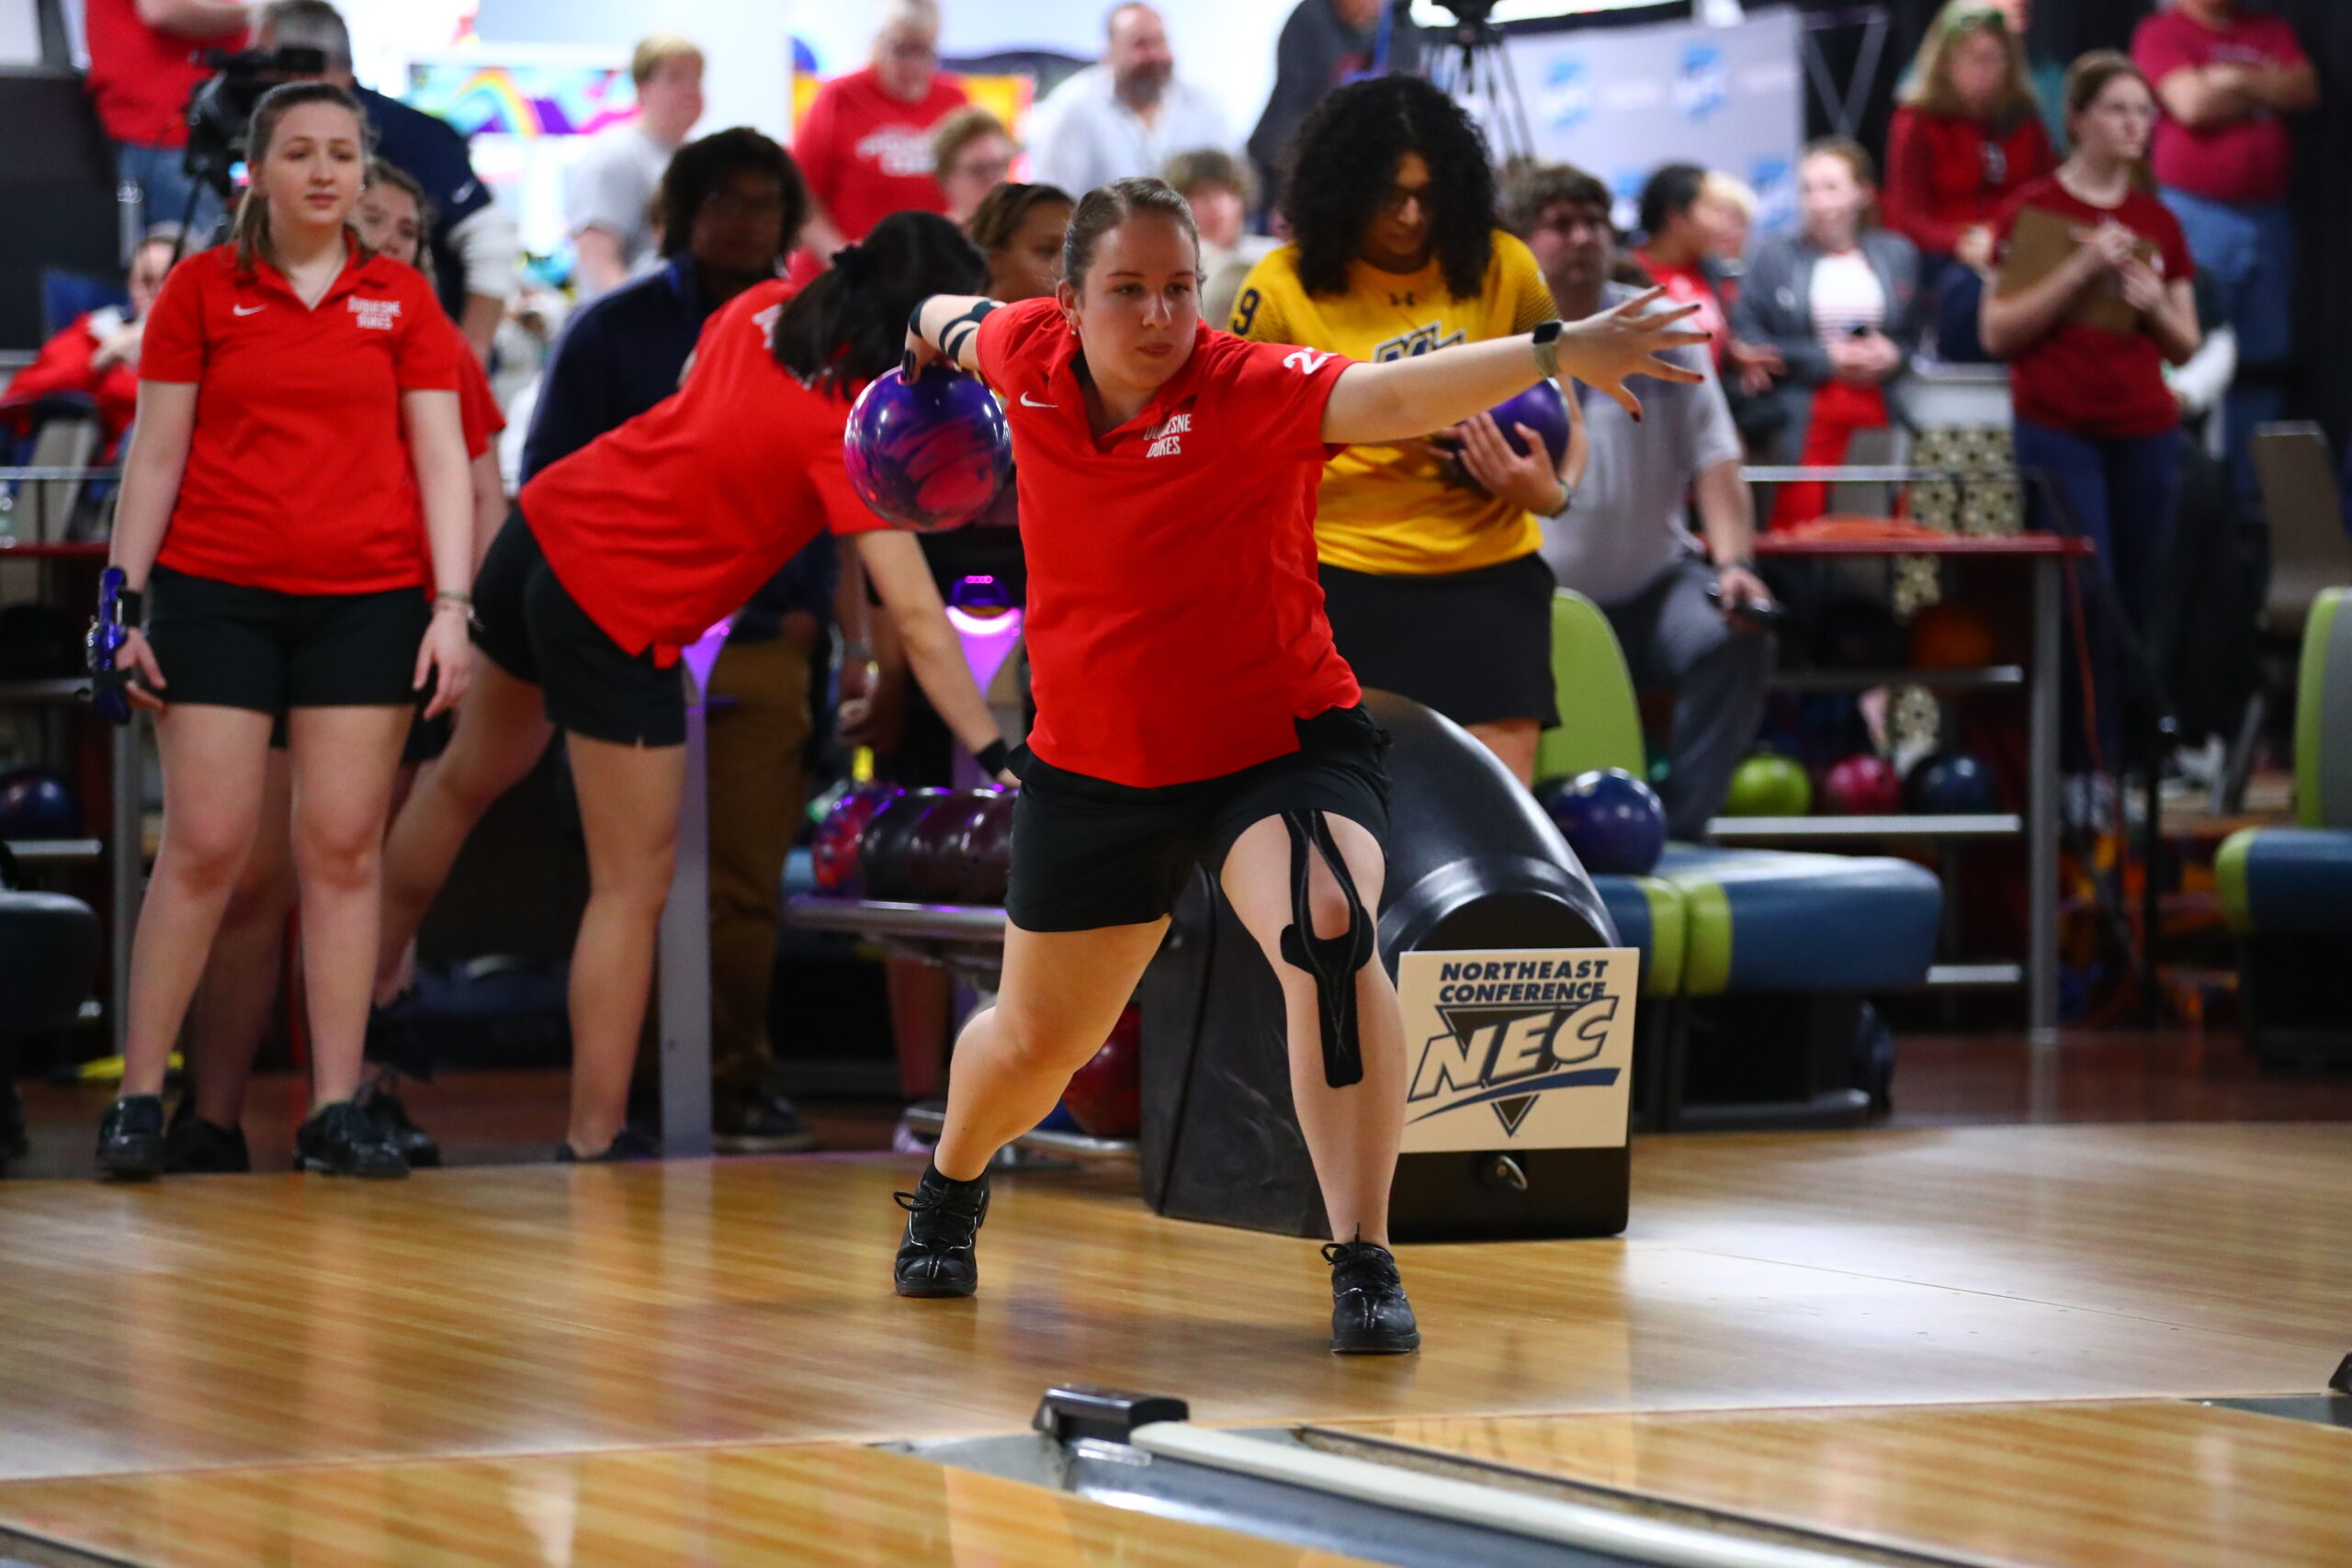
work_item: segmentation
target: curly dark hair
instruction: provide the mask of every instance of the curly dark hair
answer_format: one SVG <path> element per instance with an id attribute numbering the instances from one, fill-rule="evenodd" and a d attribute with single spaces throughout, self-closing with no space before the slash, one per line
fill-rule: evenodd
<path id="1" fill-rule="evenodd" d="M 776 254 L 779 257 L 794 248 L 810 205 L 805 183 L 791 154 L 767 136 L 749 127 L 734 127 L 688 142 L 673 154 L 662 176 L 657 205 L 662 226 L 662 254 L 666 259 L 686 251 L 695 220 L 702 205 L 733 175 L 746 172 L 776 179 L 782 187 L 784 209 Z"/>
<path id="2" fill-rule="evenodd" d="M 1430 167 L 1430 233 L 1448 289 L 1456 299 L 1478 296 L 1491 257 L 1498 201 L 1497 182 L 1485 136 L 1455 100 L 1421 78 L 1391 76 L 1348 85 L 1329 94 L 1303 124 L 1290 155 L 1282 205 L 1298 251 L 1298 274 L 1309 295 L 1345 293 L 1348 272 L 1407 152 L 1419 152 Z"/>

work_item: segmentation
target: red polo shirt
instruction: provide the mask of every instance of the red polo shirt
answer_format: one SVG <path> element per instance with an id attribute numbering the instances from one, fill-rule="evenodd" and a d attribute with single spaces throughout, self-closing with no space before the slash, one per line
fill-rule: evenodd
<path id="1" fill-rule="evenodd" d="M 2209 200 L 2236 205 L 2273 202 L 2287 195 L 2292 159 L 2291 136 L 2282 118 L 2266 108 L 2205 130 L 2191 130 L 2166 115 L 2159 118 L 2151 152 L 2154 169 L 2161 185 Z M 2133 37 L 2132 58 L 2150 81 L 2159 84 L 2173 72 L 2222 62 L 2283 67 L 2301 63 L 2306 58 L 2291 25 L 2282 17 L 2235 10 L 2229 29 L 2216 31 L 2175 8 L 2143 18 Z"/>
<path id="2" fill-rule="evenodd" d="M 1699 307 L 1682 325 L 1708 333 L 1712 341 L 1712 354 L 1719 365 L 1723 360 L 1729 335 L 1728 317 L 1722 296 L 1702 265 L 1670 265 L 1655 261 L 1645 249 L 1633 251 L 1634 259 L 1675 304 L 1695 304 Z"/>
<path id="3" fill-rule="evenodd" d="M 969 101 L 962 85 L 948 75 L 936 75 L 925 99 L 910 104 L 885 93 L 874 70 L 870 66 L 827 82 L 816 96 L 792 149 L 812 193 L 846 240 L 858 241 L 885 217 L 900 209 L 944 213 L 946 197 L 935 176 L 930 132 L 944 117 Z"/>
<path id="4" fill-rule="evenodd" d="M 1319 435 L 1325 404 L 1350 359 L 1319 351 L 1248 342 L 1202 325 L 1187 362 L 1137 416 L 1100 438 L 1091 434 L 1076 365 L 1080 345 L 1051 299 L 1001 309 L 985 321 L 977 342 L 982 371 L 1004 402 L 1013 439 L 1021 528 L 1029 577 L 1024 636 L 1039 716 L 1028 744 L 1049 765 L 1132 787 L 1157 787 L 1221 776 L 1299 750 L 1294 721 L 1361 700 L 1355 678 L 1334 647 L 1317 577 L 1313 519 L 1328 447 Z"/>
<path id="5" fill-rule="evenodd" d="M 427 560 L 418 491 L 402 423 L 402 392 L 458 389 L 462 345 L 446 321 L 431 288 L 414 269 L 381 255 L 352 258 L 316 307 L 305 306 L 281 274 L 264 259 L 241 271 L 233 246 L 223 245 L 190 257 L 171 272 L 143 334 L 141 377 L 144 382 L 197 384 L 199 391 L 187 462 L 158 563 L 192 575 L 294 594 L 351 594 L 424 585 Z"/>
<path id="6" fill-rule="evenodd" d="M 2029 109 L 2000 135 L 1984 122 L 1956 115 L 1933 114 L 1905 106 L 1895 110 L 1889 130 L 1886 181 L 1883 199 L 1886 226 L 1910 238 L 1923 253 L 1948 256 L 1955 252 L 1964 230 L 1982 225 L 1989 228 L 2011 196 L 2030 182 L 2054 171 L 2057 161 L 2041 118 Z"/>
<path id="7" fill-rule="evenodd" d="M 86 0 L 85 32 L 90 62 L 87 85 L 104 130 L 111 140 L 143 146 L 183 147 L 187 141 L 185 106 L 194 88 L 213 73 L 195 58 L 209 47 L 233 51 L 243 45 L 243 33 L 232 30 L 206 39 L 179 37 L 150 25 L 137 16 L 137 0 Z M 179 215 L 149 213 L 149 221 Z"/>
<path id="8" fill-rule="evenodd" d="M 850 400 L 809 389 L 775 362 L 769 331 L 792 288 L 780 280 L 753 286 L 711 316 L 702 330 L 690 376 L 680 392 L 542 470 L 522 490 L 519 505 L 559 581 L 598 626 L 632 655 L 650 648 L 663 665 L 735 610 L 820 531 L 855 535 L 888 525 L 862 503 L 849 484 L 841 445 Z"/>
<path id="9" fill-rule="evenodd" d="M 476 460 L 488 454 L 495 438 L 508 427 L 487 375 L 453 322 L 449 330 L 457 341 L 458 358 L 458 393 L 461 422 L 468 459 Z"/>
<path id="10" fill-rule="evenodd" d="M 2063 321 L 2009 361 L 2017 417 L 2069 433 L 2104 438 L 2130 438 L 2161 434 L 2178 425 L 2178 408 L 2164 378 L 2162 352 L 2144 329 L 2125 334 Z M 2053 175 L 2035 182 L 2019 192 L 1996 223 L 1996 241 L 2005 248 L 2020 210 L 2030 206 L 2064 216 L 2085 233 L 2111 218 L 2156 247 L 2158 270 L 2166 282 L 2193 278 L 2195 270 L 2179 221 L 2157 198 L 2133 188 L 2115 209 L 2098 209 L 2073 196 Z"/>

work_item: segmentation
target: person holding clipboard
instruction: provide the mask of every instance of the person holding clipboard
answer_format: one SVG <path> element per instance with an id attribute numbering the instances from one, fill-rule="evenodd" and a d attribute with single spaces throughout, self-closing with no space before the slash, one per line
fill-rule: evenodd
<path id="1" fill-rule="evenodd" d="M 2044 474 L 2073 516 L 2059 520 L 2088 536 L 2132 626 L 2146 625 L 2180 466 L 2179 409 L 2164 378 L 2163 364 L 2187 362 L 2199 344 L 2191 260 L 2180 224 L 2154 195 L 2144 160 L 2157 114 L 2154 96 L 2143 74 L 2120 52 L 2095 51 L 2075 61 L 2064 85 L 2073 153 L 2054 174 L 2022 187 L 2001 214 L 1996 231 L 2004 260 L 1980 319 L 1984 346 L 2012 367 L 2017 461 L 2021 470 Z M 2114 759 L 2120 739 L 2117 639 L 2112 629 L 2094 626 L 2093 678 L 2100 694 L 2098 735 L 2105 759 Z M 2029 497 L 2038 512 L 2046 493 L 2037 487 Z"/>

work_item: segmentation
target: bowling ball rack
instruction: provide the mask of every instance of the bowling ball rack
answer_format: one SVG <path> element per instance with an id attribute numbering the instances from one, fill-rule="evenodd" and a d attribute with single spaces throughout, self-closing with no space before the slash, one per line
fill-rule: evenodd
<path id="1" fill-rule="evenodd" d="M 852 935 L 878 945 L 885 953 L 938 967 L 991 998 L 1000 985 L 1006 919 L 1001 908 L 921 904 L 804 895 L 786 899 L 781 915 L 785 924 L 797 930 Z M 1138 1140 L 1098 1138 L 1076 1132 L 1035 1130 L 1014 1140 L 1014 1145 L 1032 1154 L 1069 1160 L 1132 1160 L 1137 1156 Z M 944 1122 L 942 1111 L 917 1106 L 905 1112 L 904 1124 L 918 1134 L 936 1136 Z"/>

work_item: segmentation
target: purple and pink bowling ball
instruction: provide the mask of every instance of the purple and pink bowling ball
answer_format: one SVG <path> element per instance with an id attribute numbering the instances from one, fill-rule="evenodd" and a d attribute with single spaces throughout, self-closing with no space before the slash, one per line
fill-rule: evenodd
<path id="1" fill-rule="evenodd" d="M 861 856 L 865 833 L 875 815 L 904 791 L 896 784 L 876 780 L 849 791 L 833 807 L 813 834 L 811 848 L 813 874 L 819 888 L 825 893 L 853 896 L 860 890 Z"/>
<path id="2" fill-rule="evenodd" d="M 1004 412 L 986 385 L 971 376 L 934 367 L 909 382 L 895 368 L 872 381 L 855 401 L 844 428 L 843 453 L 851 485 L 869 508 L 899 528 L 915 532 L 944 531 L 966 524 L 990 503 L 1012 469 L 1012 448 Z"/>

